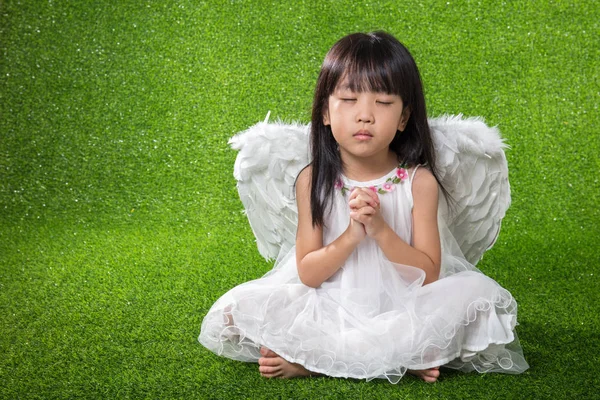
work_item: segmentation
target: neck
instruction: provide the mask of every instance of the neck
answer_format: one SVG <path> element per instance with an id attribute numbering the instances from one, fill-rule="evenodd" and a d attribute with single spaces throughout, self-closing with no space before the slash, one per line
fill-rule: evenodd
<path id="1" fill-rule="evenodd" d="M 358 181 L 366 181 L 378 178 L 392 170 L 392 169 L 398 165 L 398 159 L 396 153 L 389 149 L 385 154 L 379 154 L 367 157 L 357 157 L 345 152 L 346 151 L 341 150 L 341 157 L 343 164 L 343 169 L 344 175 L 350 179 Z"/>

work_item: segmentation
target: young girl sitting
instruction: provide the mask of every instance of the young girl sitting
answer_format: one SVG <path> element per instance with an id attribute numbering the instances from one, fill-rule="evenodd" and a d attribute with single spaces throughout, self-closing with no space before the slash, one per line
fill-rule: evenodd
<path id="1" fill-rule="evenodd" d="M 235 287 L 220 298 L 204 318 L 199 341 L 214 353 L 234 359 L 258 363 L 260 372 L 264 377 L 287 377 L 317 375 L 369 379 L 386 378 L 395 384 L 407 371 L 429 382 L 436 382 L 442 366 L 468 371 L 520 373 L 528 368 L 515 334 L 517 306 L 512 295 L 465 260 L 445 226 L 438 226 L 438 202 L 446 193 L 440 183 L 419 73 L 413 58 L 404 46 L 389 34 L 379 32 L 370 34 L 353 34 L 343 38 L 334 45 L 324 60 L 315 91 L 310 132 L 311 163 L 298 175 L 295 187 L 298 213 L 296 245 L 287 255 L 279 258 L 274 269 L 261 278 Z"/>

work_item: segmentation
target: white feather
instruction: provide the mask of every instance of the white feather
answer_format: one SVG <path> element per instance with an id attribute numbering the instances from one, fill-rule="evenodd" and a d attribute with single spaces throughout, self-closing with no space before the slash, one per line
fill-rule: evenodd
<path id="1" fill-rule="evenodd" d="M 280 252 L 285 252 L 291 248 L 295 242 L 297 222 L 297 211 L 294 186 L 296 175 L 309 163 L 308 136 L 308 126 L 299 124 L 268 123 L 269 113 L 265 120 L 234 136 L 229 142 L 234 149 L 239 150 L 234 167 L 234 176 L 237 180 L 238 191 L 257 242 L 260 254 L 267 259 L 276 258 Z"/>
<path id="2" fill-rule="evenodd" d="M 439 216 L 444 219 L 466 258 L 471 263 L 476 264 L 486 251 L 494 244 L 500 229 L 501 222 L 510 204 L 510 190 L 507 164 L 504 152 L 505 145 L 497 128 L 488 126 L 479 118 L 464 118 L 460 115 L 435 118 L 429 120 L 437 156 L 436 160 L 441 182 L 452 198 L 450 208 L 444 201 L 440 202 Z"/>

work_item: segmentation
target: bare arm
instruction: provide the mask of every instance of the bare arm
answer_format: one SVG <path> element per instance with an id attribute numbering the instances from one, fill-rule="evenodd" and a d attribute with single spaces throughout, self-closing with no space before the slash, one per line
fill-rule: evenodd
<path id="1" fill-rule="evenodd" d="M 319 286 L 338 271 L 359 243 L 366 235 L 363 225 L 351 220 L 347 230 L 334 241 L 327 246 L 323 246 L 323 232 L 322 227 L 313 227 L 310 205 L 310 195 L 311 167 L 309 166 L 300 173 L 296 183 L 296 194 L 298 209 L 298 227 L 296 239 L 296 259 L 298 272 L 300 279 L 305 285 L 315 288 Z"/>
<path id="2" fill-rule="evenodd" d="M 413 218 L 412 234 L 413 240 L 412 246 L 400 238 L 384 220 L 377 208 L 365 207 L 355 214 L 351 213 L 352 216 L 364 224 L 367 234 L 374 238 L 388 259 L 393 262 L 412 266 L 422 269 L 426 275 L 424 283 L 430 283 L 438 279 L 440 270 L 441 258 L 441 248 L 437 220 L 438 196 L 438 185 L 433 175 L 428 170 L 421 168 L 417 172 L 412 183 L 412 188 L 414 204 L 412 212 Z"/>

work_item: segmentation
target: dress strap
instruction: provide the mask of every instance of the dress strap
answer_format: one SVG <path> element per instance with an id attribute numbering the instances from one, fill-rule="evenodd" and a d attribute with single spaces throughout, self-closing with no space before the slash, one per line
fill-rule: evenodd
<path id="1" fill-rule="evenodd" d="M 418 164 L 414 167 L 414 171 L 413 169 L 410 179 L 411 184 L 413 180 L 417 170 L 417 169 L 422 165 Z"/>
<path id="2" fill-rule="evenodd" d="M 406 193 L 407 193 L 411 211 L 412 209 L 414 204 L 412 194 L 412 188 L 414 177 L 418 168 L 419 168 L 420 164 L 419 164 L 414 167 L 414 168 L 410 175 L 410 179 L 408 183 L 408 185 L 406 185 Z"/>

